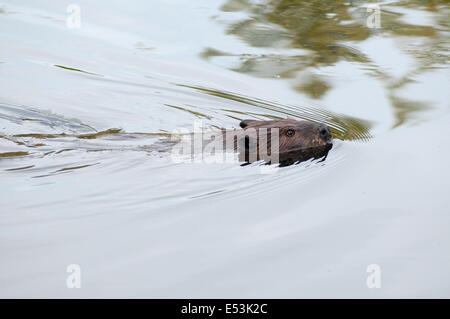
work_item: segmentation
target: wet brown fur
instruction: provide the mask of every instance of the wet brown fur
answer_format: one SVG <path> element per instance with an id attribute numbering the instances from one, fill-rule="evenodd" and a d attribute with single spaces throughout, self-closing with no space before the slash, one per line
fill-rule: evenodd
<path id="1" fill-rule="evenodd" d="M 260 149 L 267 145 L 268 154 L 271 155 L 270 151 L 271 147 L 271 138 L 270 129 L 274 128 L 279 129 L 279 151 L 278 153 L 280 166 L 286 166 L 313 158 L 325 158 L 332 147 L 332 141 L 329 129 L 325 124 L 312 122 L 303 120 L 299 121 L 294 119 L 288 118 L 289 119 L 264 121 L 252 120 L 245 120 L 240 123 L 242 129 L 237 135 L 238 142 L 234 149 L 239 152 L 242 159 L 247 163 L 252 162 L 252 159 L 263 160 L 270 163 L 269 159 L 261 158 Z M 264 133 L 260 133 L 267 128 L 267 137 L 264 137 Z M 258 141 L 253 141 L 256 135 Z"/>

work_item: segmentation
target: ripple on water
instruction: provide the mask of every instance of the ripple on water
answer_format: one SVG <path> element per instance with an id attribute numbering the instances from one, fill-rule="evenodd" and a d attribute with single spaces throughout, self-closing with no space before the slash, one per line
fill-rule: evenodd
<path id="1" fill-rule="evenodd" d="M 171 134 L 162 132 L 129 132 L 119 129 L 111 129 L 99 131 L 77 119 L 67 119 L 49 112 L 43 112 L 33 108 L 15 105 L 0 104 L 1 117 L 10 123 L 0 137 L 32 151 L 5 153 L 18 158 L 0 162 L 0 168 L 6 173 L 27 178 L 42 179 L 49 179 L 55 182 L 68 178 L 75 173 L 81 185 L 89 185 L 96 177 L 116 180 L 120 176 L 129 181 L 125 185 L 119 186 L 118 182 L 102 186 L 105 193 L 116 194 L 115 200 L 117 207 L 131 207 L 142 205 L 153 207 L 217 196 L 230 196 L 230 198 L 241 198 L 268 191 L 278 183 L 291 184 L 305 183 L 339 164 L 345 158 L 344 143 L 337 141 L 325 162 L 309 161 L 273 172 L 269 172 L 265 165 L 256 163 L 243 168 L 237 164 L 174 163 L 170 161 L 170 150 L 165 142 Z M 336 139 L 365 141 L 370 138 L 369 129 L 370 125 L 363 121 L 312 108 L 288 106 L 231 93 L 197 87 L 180 86 L 184 89 L 194 90 L 193 94 L 211 96 L 228 102 L 230 108 L 220 109 L 225 113 L 236 113 L 236 121 L 247 117 L 263 119 L 282 118 L 286 116 L 327 123 L 331 128 Z M 79 205 L 106 205 L 98 197 L 94 199 L 88 191 Z M 242 112 L 237 109 L 240 104 L 250 105 L 261 112 Z M 279 115 L 266 114 L 267 110 Z M 148 176 L 143 182 L 142 176 Z M 34 206 L 28 203 L 27 208 Z M 64 203 L 58 201 L 55 205 Z"/>
<path id="2" fill-rule="evenodd" d="M 57 68 L 76 77 L 83 83 L 88 82 L 96 87 L 96 95 L 119 97 L 117 103 L 113 100 L 104 101 L 105 112 L 116 120 L 117 126 L 99 130 L 89 119 L 68 118 L 51 111 L 45 111 L 45 105 L 34 106 L 0 103 L 0 117 L 3 121 L 0 130 L 0 139 L 14 146 L 10 151 L 0 154 L 0 169 L 11 178 L 48 181 L 48 183 L 32 182 L 33 187 L 49 187 L 54 184 L 68 185 L 68 189 L 58 189 L 58 193 L 75 202 L 77 207 L 85 207 L 87 213 L 109 204 L 104 199 L 114 197 L 114 207 L 124 207 L 131 209 L 138 207 L 155 207 L 219 196 L 241 197 L 268 191 L 278 183 L 305 183 L 339 164 L 345 157 L 345 143 L 337 141 L 325 162 L 308 161 L 298 165 L 269 172 L 267 166 L 256 163 L 245 167 L 236 164 L 174 163 L 170 157 L 171 145 L 168 141 L 174 128 L 183 127 L 192 130 L 193 119 L 203 121 L 206 129 L 221 129 L 230 124 L 237 126 L 240 120 L 250 118 L 265 120 L 290 117 L 324 123 L 329 126 L 335 140 L 350 141 L 366 141 L 370 139 L 371 122 L 316 108 L 283 104 L 237 93 L 193 84 L 177 83 L 162 79 L 118 77 L 72 66 L 53 64 L 47 66 Z M 141 120 L 147 109 L 141 107 L 134 110 L 128 106 L 126 117 L 123 117 L 125 103 L 129 96 L 152 103 L 148 118 Z M 42 206 L 41 199 L 32 197 L 26 202 L 27 210 Z M 49 205 L 64 205 L 64 200 L 47 200 Z M 133 121 L 137 130 L 125 129 Z M 69 188 L 77 188 L 76 196 L 70 193 Z M 101 113 L 92 114 L 92 118 L 99 117 Z M 170 119 L 164 122 L 158 117 Z M 72 101 L 76 108 L 77 101 Z M 144 129 L 152 126 L 152 130 Z"/>

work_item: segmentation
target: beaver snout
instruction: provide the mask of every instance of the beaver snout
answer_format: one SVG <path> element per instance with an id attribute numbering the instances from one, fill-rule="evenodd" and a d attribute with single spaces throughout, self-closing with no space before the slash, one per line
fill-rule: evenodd
<path id="1" fill-rule="evenodd" d="M 332 143 L 332 140 L 331 133 L 328 127 L 324 124 L 320 124 L 319 129 L 319 134 L 322 139 L 326 142 L 328 143 Z"/>

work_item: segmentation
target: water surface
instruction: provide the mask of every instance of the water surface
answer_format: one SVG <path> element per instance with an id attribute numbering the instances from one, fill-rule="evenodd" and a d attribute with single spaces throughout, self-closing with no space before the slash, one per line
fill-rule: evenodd
<path id="1" fill-rule="evenodd" d="M 449 170 L 445 162 L 449 137 L 449 9 L 447 1 L 380 1 L 380 28 L 369 28 L 366 1 L 225 0 L 203 1 L 166 0 L 113 3 L 106 1 L 78 1 L 81 26 L 69 29 L 67 2 L 14 0 L 0 2 L 0 275 L 0 295 L 10 297 L 129 297 L 449 297 L 449 199 Z M 336 141 L 325 162 L 310 161 L 278 170 L 268 170 L 258 164 L 242 167 L 235 163 L 174 163 L 165 142 L 175 129 L 192 132 L 200 120 L 205 129 L 237 128 L 241 119 L 278 119 L 288 117 L 327 123 Z M 79 264 L 83 272 L 83 289 L 66 288 L 67 264 Z M 376 263 L 383 269 L 383 289 L 367 289 L 367 265 Z"/>

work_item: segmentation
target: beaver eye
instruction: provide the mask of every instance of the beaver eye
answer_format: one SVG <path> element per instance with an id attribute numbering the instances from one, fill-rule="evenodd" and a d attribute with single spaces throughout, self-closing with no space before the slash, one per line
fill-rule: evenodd
<path id="1" fill-rule="evenodd" d="M 294 136 L 295 132 L 293 129 L 288 129 L 286 132 L 286 136 L 290 137 Z"/>

